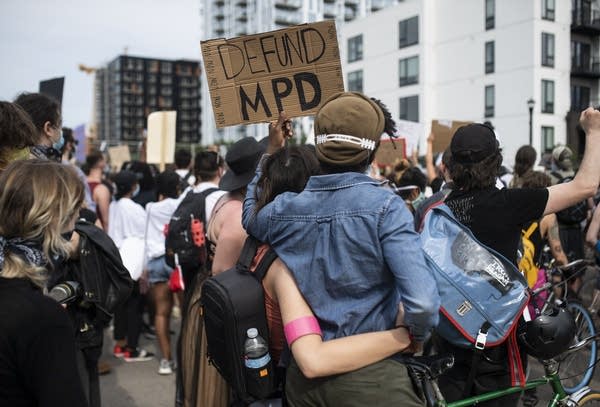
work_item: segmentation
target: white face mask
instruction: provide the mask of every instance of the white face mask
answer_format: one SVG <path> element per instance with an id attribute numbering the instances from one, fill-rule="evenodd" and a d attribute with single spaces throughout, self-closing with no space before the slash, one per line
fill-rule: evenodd
<path id="1" fill-rule="evenodd" d="M 423 202 L 426 198 L 424 193 L 420 192 L 418 197 L 412 201 L 412 204 L 415 209 L 417 209 Z"/>

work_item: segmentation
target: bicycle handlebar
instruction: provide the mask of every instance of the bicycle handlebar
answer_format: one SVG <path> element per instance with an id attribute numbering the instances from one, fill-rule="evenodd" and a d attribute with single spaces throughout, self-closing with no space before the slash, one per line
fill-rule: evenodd
<path id="1" fill-rule="evenodd" d="M 569 347 L 562 355 L 572 353 L 587 345 L 588 343 L 592 341 L 599 340 L 600 338 L 600 332 L 583 339 L 575 344 Z"/>

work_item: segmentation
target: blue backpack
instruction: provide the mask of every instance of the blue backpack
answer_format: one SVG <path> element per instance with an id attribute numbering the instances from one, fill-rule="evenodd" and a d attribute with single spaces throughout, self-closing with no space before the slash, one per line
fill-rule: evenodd
<path id="1" fill-rule="evenodd" d="M 529 301 L 529 293 L 527 283 L 524 277 L 512 263 L 498 253 L 478 242 L 469 229 L 457 221 L 448 206 L 441 204 L 432 208 L 426 216 L 421 236 L 425 257 L 433 271 L 441 299 L 440 322 L 436 330 L 439 335 L 453 345 L 465 348 L 475 348 L 479 350 L 504 343 L 515 330 L 518 321 Z"/>

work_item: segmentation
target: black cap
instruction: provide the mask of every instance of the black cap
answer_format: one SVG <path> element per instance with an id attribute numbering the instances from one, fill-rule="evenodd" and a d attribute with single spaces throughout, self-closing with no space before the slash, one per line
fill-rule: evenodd
<path id="1" fill-rule="evenodd" d="M 492 129 L 484 124 L 474 123 L 458 128 L 451 141 L 450 147 L 452 156 L 452 160 L 461 164 L 470 164 L 477 163 L 492 155 L 498 151 L 499 144 Z"/>
<path id="2" fill-rule="evenodd" d="M 256 167 L 260 158 L 265 150 L 265 147 L 259 143 L 252 137 L 246 137 L 241 139 L 232 145 L 226 155 L 225 159 L 228 169 L 221 179 L 219 185 L 220 189 L 227 191 L 233 191 L 247 186 L 255 175 Z"/>

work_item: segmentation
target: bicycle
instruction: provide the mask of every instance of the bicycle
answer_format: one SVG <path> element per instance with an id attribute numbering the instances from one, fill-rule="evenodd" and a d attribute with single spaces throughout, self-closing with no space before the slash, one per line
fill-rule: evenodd
<path id="1" fill-rule="evenodd" d="M 580 302 L 577 297 L 572 295 L 568 289 L 568 281 L 578 277 L 591 262 L 580 258 L 563 266 L 553 266 L 552 262 L 547 263 L 547 282 L 532 292 L 532 298 L 543 292 L 547 292 L 548 296 L 540 310 L 536 308 L 536 313 L 543 313 L 548 307 L 557 305 L 564 306 L 573 316 L 576 325 L 575 340 L 579 341 L 584 338 L 594 336 L 596 332 L 592 317 L 586 308 Z M 579 352 L 571 352 L 555 357 L 564 376 L 563 383 L 565 391 L 570 394 L 577 392 L 589 384 L 595 369 L 597 353 L 597 343 L 593 341 L 587 346 L 581 348 Z M 551 279 L 555 275 L 560 276 L 560 281 L 555 282 Z M 559 299 L 554 288 L 559 288 L 562 293 Z M 566 279 L 565 274 L 570 274 Z"/>
<path id="2" fill-rule="evenodd" d="M 544 368 L 544 377 L 527 381 L 523 387 L 515 386 L 470 397 L 465 399 L 452 402 L 446 402 L 437 383 L 437 379 L 453 366 L 454 360 L 452 356 L 440 355 L 407 358 L 404 362 L 412 371 L 419 384 L 428 407 L 464 407 L 521 392 L 525 390 L 539 387 L 548 384 L 552 387 L 553 397 L 548 403 L 548 407 L 571 407 L 587 405 L 600 405 L 600 393 L 586 386 L 572 394 L 568 394 L 562 384 L 559 374 L 559 363 L 554 359 L 545 360 L 541 361 Z M 570 347 L 563 354 L 577 353 L 581 349 L 600 338 L 600 333 L 580 341 Z"/>

